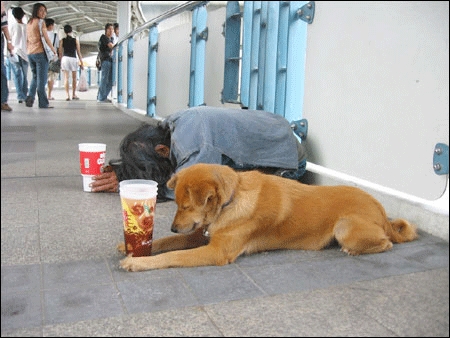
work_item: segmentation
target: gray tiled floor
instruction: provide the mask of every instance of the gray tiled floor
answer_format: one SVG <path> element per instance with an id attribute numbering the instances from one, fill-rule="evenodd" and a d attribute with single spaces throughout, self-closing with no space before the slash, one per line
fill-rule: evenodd
<path id="1" fill-rule="evenodd" d="M 133 273 L 122 271 L 118 265 L 121 255 L 116 252 L 116 244 L 123 240 L 119 198 L 117 194 L 93 194 L 83 192 L 78 160 L 78 142 L 102 142 L 107 144 L 107 160 L 116 157 L 120 138 L 140 124 L 143 118 L 116 108 L 111 104 L 96 104 L 93 92 L 80 93 L 82 100 L 75 102 L 64 102 L 64 93 L 56 91 L 55 109 L 28 108 L 11 100 L 12 113 L 2 112 L 1 203 L 1 336 L 368 336 L 449 336 L 449 243 L 422 230 L 420 240 L 395 246 L 392 251 L 381 254 L 349 257 L 333 247 L 320 252 L 302 251 L 278 251 L 239 258 L 235 263 L 227 266 L 161 270 Z M 174 202 L 158 203 L 154 238 L 168 235 L 175 208 Z"/>

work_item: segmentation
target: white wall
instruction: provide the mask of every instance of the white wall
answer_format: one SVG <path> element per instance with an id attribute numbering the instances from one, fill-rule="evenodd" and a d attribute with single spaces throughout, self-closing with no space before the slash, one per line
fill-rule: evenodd
<path id="1" fill-rule="evenodd" d="M 448 47 L 449 25 L 449 2 L 318 2 L 313 24 L 308 27 L 304 113 L 309 122 L 308 146 L 311 162 L 427 199 L 435 199 L 442 195 L 448 178 L 434 174 L 433 167 L 433 151 L 437 142 L 449 144 L 449 51 Z"/>

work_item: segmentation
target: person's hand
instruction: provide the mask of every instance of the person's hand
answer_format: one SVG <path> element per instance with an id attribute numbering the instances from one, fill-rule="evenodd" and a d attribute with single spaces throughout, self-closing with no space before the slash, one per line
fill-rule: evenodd
<path id="1" fill-rule="evenodd" d="M 92 191 L 93 192 L 118 192 L 118 187 L 119 183 L 116 175 L 114 171 L 110 171 L 112 172 L 104 172 L 100 174 L 93 177 L 93 182 L 91 183 Z"/>

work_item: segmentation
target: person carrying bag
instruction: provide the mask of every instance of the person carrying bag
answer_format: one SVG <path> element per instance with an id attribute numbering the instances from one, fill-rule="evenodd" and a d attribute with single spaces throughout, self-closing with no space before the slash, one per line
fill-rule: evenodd
<path id="1" fill-rule="evenodd" d="M 41 39 L 43 46 L 45 52 L 48 60 L 50 62 L 57 59 L 57 54 L 55 48 L 51 48 L 47 42 L 47 41 L 43 33 L 43 29 L 42 28 L 44 23 L 44 19 L 40 19 L 38 25 L 39 23 L 39 28 Z"/>
<path id="2" fill-rule="evenodd" d="M 37 93 L 38 97 L 39 108 L 53 108 L 49 103 L 46 91 L 46 86 L 48 78 L 48 68 L 49 60 L 53 59 L 57 54 L 55 48 L 51 45 L 51 41 L 48 36 L 46 27 L 43 24 L 43 20 L 47 14 L 47 7 L 42 3 L 35 3 L 33 6 L 31 18 L 28 22 L 26 30 L 27 32 L 27 51 L 32 77 L 25 102 L 27 107 L 32 107 Z M 52 53 L 46 53 L 46 49 L 50 49 Z"/>

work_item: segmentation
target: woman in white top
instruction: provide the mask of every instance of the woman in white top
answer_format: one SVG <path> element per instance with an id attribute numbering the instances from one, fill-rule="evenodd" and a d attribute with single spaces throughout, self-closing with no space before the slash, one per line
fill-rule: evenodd
<path id="1" fill-rule="evenodd" d="M 66 37 L 61 40 L 59 48 L 59 54 L 61 58 L 61 70 L 65 73 L 65 78 L 64 83 L 67 96 L 66 100 L 70 102 L 69 89 L 69 72 L 73 73 L 72 74 L 72 99 L 76 100 L 80 99 L 76 96 L 77 73 L 78 67 L 78 63 L 83 71 L 84 67 L 82 61 L 82 56 L 80 50 L 80 46 L 79 42 L 76 38 L 72 37 L 72 27 L 69 25 L 65 25 L 64 30 Z"/>
<path id="2" fill-rule="evenodd" d="M 11 62 L 12 66 L 18 102 L 21 103 L 26 100 L 28 89 L 28 83 L 27 79 L 28 71 L 27 40 L 26 33 L 26 24 L 24 21 L 25 13 L 21 7 L 16 7 L 11 10 L 16 22 L 12 23 L 10 27 L 11 40 L 14 47 L 14 52 L 18 57 L 18 62 Z"/>

